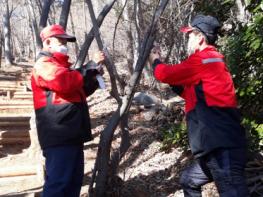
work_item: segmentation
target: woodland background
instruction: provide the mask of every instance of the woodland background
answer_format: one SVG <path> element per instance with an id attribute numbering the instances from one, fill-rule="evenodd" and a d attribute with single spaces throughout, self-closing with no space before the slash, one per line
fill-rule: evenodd
<path id="1" fill-rule="evenodd" d="M 262 152 L 263 148 L 263 31 L 263 0 L 213 0 L 209 1 L 199 0 L 173 0 L 167 1 L 133 0 L 102 0 L 92 1 L 95 16 L 104 15 L 105 19 L 98 32 L 90 16 L 90 1 L 73 0 L 0 0 L 1 25 L 0 30 L 0 54 L 1 58 L 0 69 L 4 70 L 23 62 L 34 62 L 42 46 L 38 36 L 45 23 L 41 23 L 46 4 L 51 6 L 48 12 L 47 25 L 61 22 L 70 34 L 74 34 L 77 38 L 77 43 L 69 44 L 71 61 L 77 66 L 89 59 L 90 52 L 99 48 L 107 51 L 108 63 L 107 69 L 110 73 L 112 89 L 111 94 L 119 104 L 118 110 L 122 112 L 122 106 L 128 101 L 122 116 L 109 122 L 109 125 L 117 125 L 107 129 L 114 131 L 118 124 L 125 130 L 128 120 L 130 100 L 133 96 L 135 87 L 139 89 L 146 89 L 156 91 L 163 95 L 172 94 L 168 89 L 155 81 L 151 73 L 150 67 L 147 62 L 147 50 L 152 47 L 152 43 L 147 45 L 147 38 L 155 38 L 154 44 L 161 47 L 164 61 L 171 63 L 177 63 L 186 57 L 186 37 L 179 30 L 181 26 L 188 24 L 195 15 L 199 13 L 212 15 L 218 18 L 222 25 L 219 40 L 217 44 L 219 49 L 225 56 L 227 64 L 233 76 L 239 103 L 239 107 L 243 118 L 242 122 L 246 130 L 249 143 L 249 150 L 254 153 Z M 163 127 L 163 145 L 164 149 L 179 145 L 187 149 L 187 139 L 183 119 L 182 122 L 169 124 Z M 165 4 L 163 13 L 153 26 L 157 28 L 149 34 L 149 30 L 156 16 L 156 6 Z M 93 38 L 96 37 L 90 47 L 86 41 L 94 25 L 94 31 Z M 102 8 L 108 8 L 109 13 L 105 15 Z M 110 148 L 111 135 L 109 139 L 109 150 Z M 90 49 L 88 54 L 86 49 Z"/>

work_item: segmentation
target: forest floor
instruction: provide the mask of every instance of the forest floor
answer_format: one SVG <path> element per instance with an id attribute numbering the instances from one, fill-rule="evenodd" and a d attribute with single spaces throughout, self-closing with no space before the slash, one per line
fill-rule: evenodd
<path id="1" fill-rule="evenodd" d="M 146 120 L 144 114 L 144 110 L 140 110 L 132 105 L 129 121 L 129 129 L 131 141 L 131 146 L 121 162 L 118 174 L 119 178 L 116 182 L 116 191 L 112 191 L 111 196 L 140 197 L 179 197 L 184 196 L 178 182 L 181 170 L 192 162 L 192 157 L 189 151 L 183 151 L 179 148 L 172 148 L 167 153 L 161 150 L 162 143 L 160 140 L 160 130 L 154 121 Z M 81 196 L 87 196 L 88 189 L 92 174 L 92 169 L 94 166 L 100 134 L 113 113 L 117 108 L 117 103 L 109 95 L 110 84 L 107 81 L 107 90 L 98 89 L 93 95 L 88 98 L 92 125 L 92 129 L 94 140 L 85 144 L 84 148 L 85 162 L 85 176 L 81 192 Z M 34 177 L 25 176 L 27 177 L 21 177 L 14 182 L 10 182 L 11 178 L 7 178 L 0 183 L 0 196 L 40 196 L 43 181 L 39 181 Z M 12 167 L 29 164 L 37 165 L 42 162 L 39 160 L 29 161 L 27 147 L 20 151 L 15 150 L 19 147 L 14 146 L 8 149 L 8 153 L 0 159 L 0 169 L 7 166 Z M 208 197 L 219 197 L 213 184 L 208 184 L 203 189 L 203 196 Z M 114 134 L 113 149 L 119 146 L 120 142 L 120 134 L 118 128 Z M 19 152 L 15 154 L 9 149 Z"/>

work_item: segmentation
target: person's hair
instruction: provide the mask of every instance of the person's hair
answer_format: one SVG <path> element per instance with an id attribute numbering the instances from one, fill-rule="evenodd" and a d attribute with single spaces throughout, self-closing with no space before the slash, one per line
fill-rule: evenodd
<path id="1" fill-rule="evenodd" d="M 193 33 L 198 34 L 199 34 L 199 33 L 203 35 L 207 44 L 211 45 L 215 45 L 215 43 L 218 37 L 217 35 L 205 33 L 200 30 L 201 29 L 195 28 L 193 31 Z"/>

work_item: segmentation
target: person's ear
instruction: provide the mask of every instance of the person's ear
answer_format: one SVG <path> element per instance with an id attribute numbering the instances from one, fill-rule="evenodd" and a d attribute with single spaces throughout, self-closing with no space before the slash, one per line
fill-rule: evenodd
<path id="1" fill-rule="evenodd" d="M 199 40 L 199 45 L 201 46 L 205 41 L 205 40 L 204 36 L 200 33 L 198 36 Z"/>
<path id="2" fill-rule="evenodd" d="M 51 42 L 51 40 L 50 39 L 46 39 L 46 41 L 45 41 L 47 46 L 49 46 Z"/>

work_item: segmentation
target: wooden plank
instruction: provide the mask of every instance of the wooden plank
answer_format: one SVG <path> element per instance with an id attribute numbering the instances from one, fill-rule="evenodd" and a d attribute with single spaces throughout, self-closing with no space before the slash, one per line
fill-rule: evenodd
<path id="1" fill-rule="evenodd" d="M 15 137 L 11 137 L 7 138 L 0 138 L 0 144 L 2 145 L 17 144 L 21 144 L 30 143 L 30 138 L 28 137 L 19 137 L 13 138 Z"/>
<path id="2" fill-rule="evenodd" d="M 3 131 L 0 131 L 0 138 L 14 138 L 19 137 L 17 138 L 24 137 L 29 137 L 29 131 L 27 130 L 8 130 Z"/>
<path id="3" fill-rule="evenodd" d="M 38 170 L 36 166 L 34 165 L 26 165 L 22 166 L 14 166 L 10 167 L 0 168 L 0 178 L 11 177 L 22 176 L 26 176 L 37 175 Z"/>

